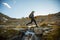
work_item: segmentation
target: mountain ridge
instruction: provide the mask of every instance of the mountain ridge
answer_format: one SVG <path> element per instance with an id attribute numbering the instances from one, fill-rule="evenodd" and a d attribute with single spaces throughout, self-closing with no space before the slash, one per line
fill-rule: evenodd
<path id="1" fill-rule="evenodd" d="M 38 25 L 42 25 L 42 24 L 55 24 L 57 22 L 57 23 L 60 23 L 60 12 L 54 14 L 44 15 L 44 16 L 35 16 L 35 19 Z M 0 19 L 3 19 L 4 16 L 6 18 L 8 19 L 6 22 L 7 23 L 11 24 L 11 23 L 15 25 L 16 23 L 17 25 L 19 24 L 20 25 L 23 26 L 23 25 L 26 26 L 26 23 L 30 22 L 30 18 L 27 17 L 25 18 L 24 17 L 20 19 L 12 18 L 2 13 L 0 13 Z M 32 24 L 34 24 L 33 22 Z M 0 21 L 1 21 L 1 20 Z M 3 21 L 2 21 L 3 22 Z M 1 24 L 1 23 L 0 23 Z M 4 23 L 3 23 L 4 24 Z"/>

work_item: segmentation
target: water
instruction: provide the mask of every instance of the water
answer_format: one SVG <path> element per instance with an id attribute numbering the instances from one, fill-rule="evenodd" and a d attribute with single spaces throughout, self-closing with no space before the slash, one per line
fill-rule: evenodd
<path id="1" fill-rule="evenodd" d="M 23 40 L 38 40 L 38 39 L 34 32 L 27 31 L 25 34 L 25 37 L 24 35 Z"/>
<path id="2" fill-rule="evenodd" d="M 45 28 L 34 28 L 34 33 L 33 30 L 32 30 L 28 28 L 28 30 L 25 32 L 25 35 L 23 36 L 23 38 L 20 39 L 21 40 L 22 39 L 22 40 L 41 40 L 42 39 L 42 37 L 38 37 L 38 36 L 36 36 L 36 33 L 38 34 L 43 34 L 43 35 L 46 35 L 46 33 L 48 33 L 50 29 L 51 30 L 50 28 L 46 27 Z M 14 28 L 14 30 L 25 30 L 21 28 L 19 29 L 19 28 L 18 29 L 17 28 Z M 44 29 L 44 32 L 43 32 Z M 37 30 L 37 31 L 36 30 Z M 35 31 L 36 31 L 36 32 Z"/>

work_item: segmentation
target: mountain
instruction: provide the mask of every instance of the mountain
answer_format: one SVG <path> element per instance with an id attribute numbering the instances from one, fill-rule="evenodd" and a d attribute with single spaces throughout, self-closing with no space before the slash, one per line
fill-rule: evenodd
<path id="1" fill-rule="evenodd" d="M 11 20 L 15 20 L 15 18 L 12 18 L 0 12 L 0 24 L 5 24 L 9 21 Z"/>
<path id="2" fill-rule="evenodd" d="M 1 23 L 0 24 L 2 24 L 10 19 L 12 19 L 6 15 L 4 15 L 4 14 L 0 12 L 0 21 Z"/>
<path id="3" fill-rule="evenodd" d="M 60 23 L 60 12 L 53 14 L 51 14 L 47 15 L 46 19 L 40 24 L 45 24 L 43 23 L 48 24 L 53 24 L 58 25 L 56 24 Z"/>
<path id="4" fill-rule="evenodd" d="M 9 16 L 5 15 L 4 14 L 0 12 L 0 17 L 4 17 L 8 19 L 11 19 Z"/>
<path id="5" fill-rule="evenodd" d="M 46 15 L 43 16 L 39 15 L 41 16 L 36 16 L 35 19 L 38 25 L 40 26 L 44 24 L 48 25 L 49 24 L 55 25 L 53 24 L 57 25 L 60 25 L 59 22 L 60 24 L 60 12 L 58 12 L 58 13 Z M 31 21 L 30 20 L 28 17 L 19 19 L 13 18 L 10 17 L 2 13 L 0 13 L 0 21 L 1 23 L 0 24 L 4 24 L 4 22 L 5 20 L 6 23 L 5 24 L 10 25 L 22 26 L 26 26 L 27 23 Z M 33 22 L 32 24 L 34 24 Z"/>

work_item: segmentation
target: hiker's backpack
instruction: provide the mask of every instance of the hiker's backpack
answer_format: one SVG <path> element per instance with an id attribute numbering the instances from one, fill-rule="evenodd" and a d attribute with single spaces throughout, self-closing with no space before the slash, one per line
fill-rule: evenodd
<path id="1" fill-rule="evenodd" d="M 34 16 L 32 12 L 29 16 L 29 18 L 33 18 Z"/>

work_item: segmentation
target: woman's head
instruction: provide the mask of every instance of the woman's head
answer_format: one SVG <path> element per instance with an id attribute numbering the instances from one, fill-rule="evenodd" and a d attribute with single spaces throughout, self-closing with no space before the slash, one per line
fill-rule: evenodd
<path id="1" fill-rule="evenodd" d="M 30 12 L 32 13 L 36 12 L 34 11 Z"/>

